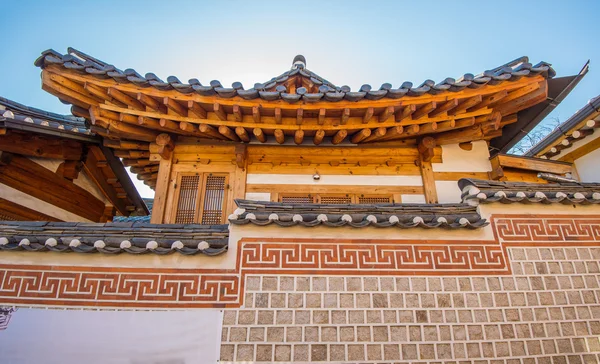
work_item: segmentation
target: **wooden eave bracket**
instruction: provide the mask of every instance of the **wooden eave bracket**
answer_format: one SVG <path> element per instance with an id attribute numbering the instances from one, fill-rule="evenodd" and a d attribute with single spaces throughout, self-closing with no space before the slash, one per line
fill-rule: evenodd
<path id="1" fill-rule="evenodd" d="M 436 146 L 436 142 L 434 138 L 432 137 L 423 137 L 425 138 L 421 139 L 418 145 L 418 149 L 420 156 L 420 161 L 429 162 L 433 159 L 434 155 L 434 149 Z"/>
<path id="2" fill-rule="evenodd" d="M 498 154 L 490 159 L 492 170 L 489 174 L 491 180 L 499 180 L 505 177 L 504 168 L 510 168 L 528 171 L 551 173 L 553 174 L 564 175 L 571 172 L 572 168 L 572 163 L 536 158 L 502 154 Z"/>
<path id="3" fill-rule="evenodd" d="M 238 167 L 243 169 L 246 167 L 247 155 L 247 145 L 245 144 L 239 144 L 235 146 L 235 162 Z"/>
<path id="4" fill-rule="evenodd" d="M 158 149 L 157 153 L 161 156 L 162 159 L 167 160 L 171 158 L 171 154 L 174 149 L 174 139 L 168 134 L 164 133 L 158 135 L 156 139 L 156 144 L 158 145 Z"/>

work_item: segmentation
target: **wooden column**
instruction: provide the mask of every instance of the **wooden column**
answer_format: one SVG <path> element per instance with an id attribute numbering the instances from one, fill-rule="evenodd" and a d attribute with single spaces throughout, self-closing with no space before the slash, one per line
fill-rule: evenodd
<path id="1" fill-rule="evenodd" d="M 162 134 L 157 137 L 157 143 L 162 153 L 160 153 L 161 157 L 159 167 L 154 201 L 152 210 L 151 223 L 159 224 L 162 223 L 166 223 L 164 220 L 165 216 L 167 196 L 168 193 L 172 167 L 173 157 L 173 142 L 168 134 Z"/>
<path id="2" fill-rule="evenodd" d="M 434 138 L 427 137 L 420 141 L 418 148 L 419 150 L 419 159 L 417 162 L 419 166 L 423 182 L 423 186 L 426 203 L 438 203 L 438 198 L 434 175 L 432 168 L 431 160 L 433 156 L 433 149 L 436 145 Z"/>

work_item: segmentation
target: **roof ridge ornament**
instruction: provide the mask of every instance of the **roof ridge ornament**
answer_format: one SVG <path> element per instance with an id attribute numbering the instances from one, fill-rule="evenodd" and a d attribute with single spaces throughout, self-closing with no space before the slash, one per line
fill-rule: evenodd
<path id="1" fill-rule="evenodd" d="M 306 67 L 306 60 L 304 56 L 302 55 L 296 55 L 293 60 L 292 65 L 292 69 L 297 68 L 305 69 Z"/>

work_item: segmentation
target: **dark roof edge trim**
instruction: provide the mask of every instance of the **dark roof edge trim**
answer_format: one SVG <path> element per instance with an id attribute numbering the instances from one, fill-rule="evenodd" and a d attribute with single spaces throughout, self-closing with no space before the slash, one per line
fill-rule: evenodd
<path id="1" fill-rule="evenodd" d="M 541 112 L 526 125 L 523 131 L 527 133 L 533 129 L 536 126 L 556 108 L 577 85 L 581 80 L 589 71 L 589 65 L 590 61 L 588 60 L 577 75 L 575 75 L 573 79 Z M 505 153 L 521 140 L 524 136 L 519 137 L 520 133 L 519 133 L 506 143 L 498 152 L 501 153 Z"/>
<path id="2" fill-rule="evenodd" d="M 557 140 L 574 127 L 579 124 L 594 113 L 600 111 L 600 97 L 596 97 L 596 98 L 589 100 L 587 104 L 554 130 L 538 143 L 525 153 L 525 156 L 535 156 L 543 150 L 548 147 L 555 144 Z"/>
<path id="3" fill-rule="evenodd" d="M 107 160 L 108 163 L 116 175 L 123 188 L 127 194 L 131 199 L 137 210 L 141 213 L 147 215 L 149 214 L 149 210 L 139 193 L 135 187 L 125 168 L 119 159 L 115 157 L 112 151 L 100 144 L 100 147 Z"/>

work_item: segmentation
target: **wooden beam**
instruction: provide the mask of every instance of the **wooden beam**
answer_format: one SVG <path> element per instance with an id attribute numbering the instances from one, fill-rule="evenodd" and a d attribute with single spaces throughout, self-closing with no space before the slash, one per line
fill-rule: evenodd
<path id="1" fill-rule="evenodd" d="M 282 130 L 281 129 L 277 129 L 275 130 L 274 131 L 274 135 L 277 143 L 282 144 L 285 142 L 285 136 Z"/>
<path id="2" fill-rule="evenodd" d="M 190 117 L 196 117 L 202 119 L 206 119 L 207 117 L 207 113 L 205 109 L 195 102 L 191 100 L 187 101 L 188 115 Z"/>
<path id="3" fill-rule="evenodd" d="M 380 123 L 383 122 L 387 121 L 393 114 L 394 116 L 394 108 L 393 106 L 389 106 L 385 108 L 379 116 L 378 120 Z"/>
<path id="4" fill-rule="evenodd" d="M 156 144 L 160 147 L 158 149 L 158 153 L 163 160 L 171 159 L 174 146 L 174 142 L 169 134 L 164 133 L 157 136 L 156 140 Z"/>
<path id="5" fill-rule="evenodd" d="M 325 135 L 325 131 L 323 130 L 317 130 L 313 139 L 313 143 L 316 145 L 320 145 L 321 144 L 323 140 Z"/>
<path id="6" fill-rule="evenodd" d="M 175 100 L 168 97 L 164 97 L 163 100 L 164 105 L 170 110 L 180 116 L 187 117 L 188 115 L 188 109 Z"/>
<path id="7" fill-rule="evenodd" d="M 257 105 L 252 107 L 252 113 L 253 119 L 255 123 L 260 123 L 262 122 L 260 108 L 261 110 L 260 106 Z"/>
<path id="8" fill-rule="evenodd" d="M 412 114 L 412 118 L 413 120 L 417 120 L 427 115 L 436 108 L 436 102 L 432 101 L 421 106 Z"/>
<path id="9" fill-rule="evenodd" d="M 349 119 L 350 115 L 350 109 L 348 108 L 344 108 L 341 118 L 341 124 L 343 125 L 347 123 Z"/>
<path id="10" fill-rule="evenodd" d="M 220 134 L 215 128 L 207 124 L 200 124 L 199 126 L 199 130 L 200 132 L 208 135 L 214 138 L 222 139 L 222 140 L 226 138 Z"/>
<path id="11" fill-rule="evenodd" d="M 434 138 L 430 137 L 424 137 L 419 143 L 417 148 L 419 152 L 420 156 L 420 160 L 423 162 L 429 162 L 433 159 L 434 153 L 434 149 L 436 146 L 436 142 Z"/>
<path id="12" fill-rule="evenodd" d="M 107 165 L 106 167 L 100 167 L 98 162 L 106 162 L 106 158 L 100 148 L 96 146 L 91 146 L 88 152 L 86 159 L 83 164 L 84 171 L 89 178 L 94 182 L 101 192 L 121 214 L 125 216 L 129 215 L 129 211 L 127 209 L 127 194 L 123 197 L 119 197 L 116 189 L 109 182 L 104 170 L 111 168 Z"/>
<path id="13" fill-rule="evenodd" d="M 332 140 L 332 144 L 336 145 L 339 144 L 346 138 L 347 134 L 347 130 L 343 129 L 341 130 L 340 130 L 333 136 Z"/>
<path id="14" fill-rule="evenodd" d="M 168 119 L 162 118 L 159 121 L 160 126 L 165 129 L 173 130 L 173 131 L 177 130 L 181 130 L 180 129 L 179 123 L 177 123 Z"/>
<path id="15" fill-rule="evenodd" d="M 494 94 L 483 97 L 481 102 L 472 107 L 468 108 L 466 112 L 473 112 L 481 109 L 485 107 L 492 106 L 508 96 L 508 93 L 505 89 Z"/>
<path id="16" fill-rule="evenodd" d="M 262 143 L 265 143 L 267 140 L 266 136 L 262 129 L 260 128 L 254 128 L 253 131 L 254 136 Z"/>
<path id="17" fill-rule="evenodd" d="M 99 221 L 104 209 L 104 203 L 89 192 L 83 188 L 32 161 L 25 157 L 13 155 L 9 163 L 5 165 L 0 165 L 0 182 L 31 196 L 87 219 L 95 222 Z"/>
<path id="18" fill-rule="evenodd" d="M 302 144 L 304 137 L 304 131 L 300 129 L 298 130 L 296 130 L 294 136 L 294 140 L 295 144 L 299 145 Z M 299 110 L 301 110 L 300 108 Z"/>
<path id="19" fill-rule="evenodd" d="M 107 94 L 111 97 L 127 105 L 127 106 L 136 110 L 145 111 L 145 106 L 135 98 L 126 94 L 115 88 L 109 87 L 107 90 Z"/>
<path id="20" fill-rule="evenodd" d="M 250 138 L 247 132 L 244 127 L 236 127 L 235 130 L 236 135 L 244 142 L 249 142 L 250 140 Z"/>
<path id="21" fill-rule="evenodd" d="M 152 97 L 140 92 L 141 93 L 137 93 L 137 100 L 143 104 L 144 105 L 149 109 L 156 112 L 163 113 L 167 113 L 167 108 L 162 104 L 158 101 Z"/>
<path id="22" fill-rule="evenodd" d="M 365 113 L 363 117 L 363 123 L 368 123 L 371 119 L 374 113 L 374 109 L 373 107 L 369 107 L 365 112 Z"/>
<path id="23" fill-rule="evenodd" d="M 303 121 L 304 109 L 300 109 L 302 108 L 298 109 L 297 108 L 296 115 L 296 123 L 297 125 L 301 125 Z"/>
<path id="24" fill-rule="evenodd" d="M 238 136 L 228 127 L 224 125 L 220 125 L 218 129 L 219 133 L 228 139 L 232 141 L 239 142 L 240 140 Z"/>
<path id="25" fill-rule="evenodd" d="M 319 109 L 318 119 L 318 123 L 319 125 L 323 125 L 325 121 L 326 117 L 326 109 L 324 108 L 320 108 L 322 109 Z"/>
<path id="26" fill-rule="evenodd" d="M 221 104 L 215 102 L 213 105 L 213 111 L 218 118 L 222 121 L 226 121 L 227 120 L 227 116 Z"/>
<path id="27" fill-rule="evenodd" d="M 447 101 L 439 106 L 434 110 L 429 113 L 429 117 L 434 117 L 442 113 L 447 112 L 452 109 L 456 107 L 458 104 L 458 99 L 453 99 L 448 101 Z"/>
<path id="28" fill-rule="evenodd" d="M 390 140 L 399 138 L 403 136 L 404 134 L 404 127 L 400 125 L 398 125 L 387 129 L 386 134 L 377 140 L 381 141 Z"/>
<path id="29" fill-rule="evenodd" d="M 44 214 L 35 210 L 26 207 L 14 202 L 5 199 L 0 197 L 0 213 L 5 216 L 15 221 L 54 221 L 52 222 L 62 221 L 52 216 Z"/>
<path id="30" fill-rule="evenodd" d="M 482 96 L 480 95 L 476 95 L 460 102 L 456 107 L 449 111 L 448 110 L 448 115 L 456 115 L 462 113 L 464 113 L 467 109 L 476 105 L 482 102 Z"/>
<path id="31" fill-rule="evenodd" d="M 355 144 L 359 143 L 371 135 L 371 130 L 367 128 L 359 131 L 354 134 L 351 139 L 351 142 Z"/>
<path id="32" fill-rule="evenodd" d="M 281 124 L 282 122 L 282 115 L 281 108 L 275 108 L 274 111 L 274 117 L 275 121 L 277 124 Z"/>
<path id="33" fill-rule="evenodd" d="M 385 136 L 387 132 L 387 128 L 383 127 L 378 127 L 380 128 L 376 128 L 374 132 L 372 132 L 370 136 L 364 139 L 363 139 L 362 143 L 366 143 L 379 140 L 380 139 Z"/>
<path id="34" fill-rule="evenodd" d="M 395 114 L 395 120 L 396 122 L 400 122 L 405 119 L 411 117 L 411 116 L 416 110 L 416 105 L 412 104 L 413 105 L 407 105 L 398 110 Z"/>
<path id="35" fill-rule="evenodd" d="M 244 121 L 243 120 L 243 115 L 241 109 L 239 105 L 233 105 L 233 113 L 235 121 L 240 122 Z"/>
<path id="36" fill-rule="evenodd" d="M 497 159 L 500 166 L 503 167 L 515 168 L 525 170 L 530 170 L 538 172 L 543 172 L 563 175 L 572 171 L 572 163 L 549 160 L 519 156 L 499 154 L 489 160 Z"/>
<path id="37" fill-rule="evenodd" d="M 81 143 L 76 141 L 44 137 L 39 135 L 11 132 L 0 136 L 0 151 L 35 157 L 68 160 L 80 160 L 83 153 L 83 148 Z"/>

